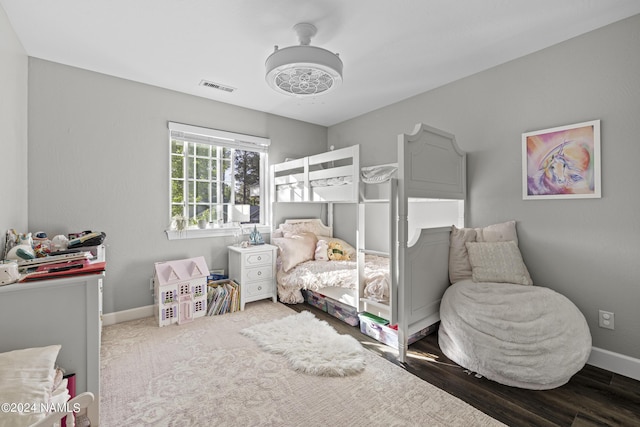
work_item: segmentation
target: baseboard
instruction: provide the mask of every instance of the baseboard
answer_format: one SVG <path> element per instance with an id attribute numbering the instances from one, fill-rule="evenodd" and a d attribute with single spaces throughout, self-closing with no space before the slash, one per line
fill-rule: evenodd
<path id="1" fill-rule="evenodd" d="M 114 324 L 148 317 L 152 317 L 154 314 L 153 310 L 154 306 L 150 305 L 148 306 L 139 307 L 132 309 L 126 310 L 105 314 L 103 314 L 102 318 L 102 322 L 103 326 L 113 325 Z"/>
<path id="2" fill-rule="evenodd" d="M 640 359 L 633 358 L 628 356 L 602 349 L 595 347 L 593 347 L 587 364 L 601 368 L 636 380 L 640 381 Z"/>

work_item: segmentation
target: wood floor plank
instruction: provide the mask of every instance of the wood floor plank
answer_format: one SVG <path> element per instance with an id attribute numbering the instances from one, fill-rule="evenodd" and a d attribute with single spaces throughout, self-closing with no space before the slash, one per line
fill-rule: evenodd
<path id="1" fill-rule="evenodd" d="M 348 325 L 320 310 L 306 304 L 289 305 L 296 311 L 308 310 L 329 323 L 341 334 L 350 334 L 360 341 L 365 347 L 420 378 L 462 400 L 498 420 L 510 426 L 561 426 L 582 427 L 605 426 L 640 426 L 640 382 L 593 366 L 587 365 L 566 384 L 553 390 L 529 390 L 506 386 L 484 378 L 479 378 L 445 357 L 439 349 L 436 332 L 409 346 L 408 361 L 403 364 L 397 361 L 397 351 L 361 333 L 359 328 Z"/>

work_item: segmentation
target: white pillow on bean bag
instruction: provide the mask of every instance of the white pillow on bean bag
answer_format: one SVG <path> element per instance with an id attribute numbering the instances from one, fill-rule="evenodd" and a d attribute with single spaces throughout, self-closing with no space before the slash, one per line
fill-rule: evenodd
<path id="1" fill-rule="evenodd" d="M 526 266 L 523 261 L 517 244 L 513 241 L 507 241 L 505 242 L 467 242 L 466 245 L 472 270 L 472 278 L 474 282 L 487 282 L 510 283 L 525 285 L 532 285 L 533 283 Z"/>
<path id="2" fill-rule="evenodd" d="M 481 228 L 458 228 L 453 225 L 450 237 L 449 266 L 449 277 L 452 284 L 464 279 L 472 279 L 472 271 L 466 246 L 466 242 L 492 242 L 515 241 L 517 246 L 518 242 L 515 221 L 507 221 L 507 222 L 491 225 Z"/>

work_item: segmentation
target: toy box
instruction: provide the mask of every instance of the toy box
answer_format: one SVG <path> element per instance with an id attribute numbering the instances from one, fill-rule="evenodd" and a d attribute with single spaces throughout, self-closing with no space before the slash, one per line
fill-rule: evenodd
<path id="1" fill-rule="evenodd" d="M 385 319 L 379 318 L 368 313 L 361 313 L 358 315 L 360 323 L 360 331 L 364 334 L 370 336 L 376 340 L 396 349 L 398 349 L 398 334 L 397 330 L 390 327 Z M 408 341 L 409 345 L 419 340 L 432 333 L 436 330 L 436 324 L 427 327 L 409 336 Z"/>

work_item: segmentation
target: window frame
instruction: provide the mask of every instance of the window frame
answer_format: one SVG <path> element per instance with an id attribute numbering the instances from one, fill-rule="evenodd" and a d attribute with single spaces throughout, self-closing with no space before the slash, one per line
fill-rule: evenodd
<path id="1" fill-rule="evenodd" d="M 267 138 L 241 134 L 214 129 L 195 126 L 173 122 L 168 122 L 169 133 L 168 138 L 169 147 L 168 154 L 169 158 L 168 175 L 169 186 L 168 193 L 168 215 L 170 225 L 173 220 L 172 184 L 174 180 L 171 175 L 173 163 L 173 152 L 172 145 L 174 140 L 179 140 L 185 143 L 185 156 L 183 186 L 183 191 L 188 196 L 189 188 L 188 166 L 186 160 L 188 156 L 186 143 L 208 144 L 217 147 L 223 147 L 229 149 L 251 151 L 260 153 L 260 223 L 252 223 L 242 228 L 246 232 L 255 225 L 260 233 L 269 233 L 271 229 L 270 224 L 270 200 L 268 164 L 268 149 L 271 141 Z M 221 227 L 216 226 L 200 229 L 195 225 L 188 225 L 186 229 L 181 231 L 168 228 L 166 233 L 169 240 L 198 238 L 222 236 L 234 236 L 237 232 L 237 227 L 225 222 Z M 188 198 L 184 202 L 188 211 L 189 202 Z M 232 192 L 232 201 L 235 199 L 235 187 Z M 197 159 L 195 150 L 193 157 Z M 197 182 L 195 175 L 193 183 Z M 224 205 L 221 200 L 218 205 Z M 236 178 L 232 176 L 232 183 Z M 208 205 L 217 205 L 212 203 Z"/>

